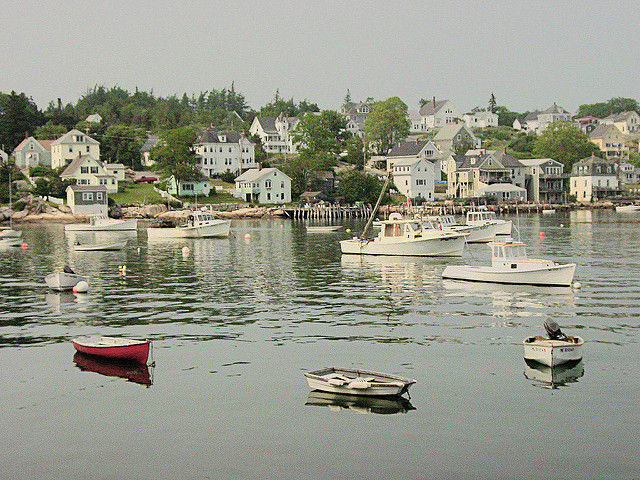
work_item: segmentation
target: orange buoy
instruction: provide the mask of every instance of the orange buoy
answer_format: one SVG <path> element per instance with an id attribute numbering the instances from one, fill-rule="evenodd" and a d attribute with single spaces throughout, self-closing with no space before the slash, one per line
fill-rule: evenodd
<path id="1" fill-rule="evenodd" d="M 545 232 L 540 232 L 539 235 L 540 238 L 544 238 L 545 236 Z"/>

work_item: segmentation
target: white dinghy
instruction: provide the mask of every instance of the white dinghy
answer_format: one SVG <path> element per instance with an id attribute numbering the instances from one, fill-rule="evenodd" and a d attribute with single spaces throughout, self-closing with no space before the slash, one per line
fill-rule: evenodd
<path id="1" fill-rule="evenodd" d="M 60 291 L 71 290 L 80 282 L 83 281 L 88 283 L 87 277 L 76 274 L 69 266 L 65 266 L 62 272 L 51 273 L 45 277 L 45 282 L 51 289 Z"/>
<path id="2" fill-rule="evenodd" d="M 509 284 L 544 286 L 571 286 L 575 272 L 576 264 L 559 264 L 549 260 L 528 258 L 526 252 L 525 243 L 509 240 L 501 242 L 492 242 L 488 244 L 492 249 L 492 266 L 447 265 L 442 274 L 442 278 L 449 279 L 482 282 Z"/>
<path id="3" fill-rule="evenodd" d="M 409 387 L 417 381 L 415 380 L 391 374 L 356 369 L 332 367 L 304 373 L 310 388 L 331 393 L 371 396 L 398 396 L 408 391 Z"/>
<path id="4" fill-rule="evenodd" d="M 566 336 L 560 329 L 558 325 L 555 321 L 549 319 L 545 321 L 544 326 L 548 334 L 548 339 L 541 336 L 532 336 L 525 338 L 523 342 L 524 348 L 524 358 L 551 367 L 572 362 L 576 363 L 582 359 L 582 349 L 584 341 L 581 337 L 575 336 Z"/>

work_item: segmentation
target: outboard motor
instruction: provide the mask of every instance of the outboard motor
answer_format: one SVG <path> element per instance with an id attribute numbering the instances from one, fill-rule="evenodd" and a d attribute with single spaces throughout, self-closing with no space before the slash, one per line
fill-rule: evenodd
<path id="1" fill-rule="evenodd" d="M 76 273 L 67 265 L 66 264 L 63 270 L 65 273 L 74 274 Z"/>
<path id="2" fill-rule="evenodd" d="M 544 323 L 544 327 L 548 335 L 549 339 L 558 340 L 565 339 L 566 335 L 562 332 L 557 322 L 551 319 L 547 319 Z"/>

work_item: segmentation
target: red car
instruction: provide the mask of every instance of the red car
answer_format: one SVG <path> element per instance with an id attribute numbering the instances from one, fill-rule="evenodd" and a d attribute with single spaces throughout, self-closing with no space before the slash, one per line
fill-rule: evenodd
<path id="1" fill-rule="evenodd" d="M 134 183 L 151 183 L 149 184 L 156 182 L 158 179 L 155 177 L 150 177 L 142 176 L 134 179 Z"/>

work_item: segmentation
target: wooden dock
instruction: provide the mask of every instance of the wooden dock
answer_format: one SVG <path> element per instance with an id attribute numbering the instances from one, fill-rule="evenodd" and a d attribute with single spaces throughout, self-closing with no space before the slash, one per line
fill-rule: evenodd
<path id="1" fill-rule="evenodd" d="M 313 205 L 290 208 L 284 208 L 284 211 L 289 218 L 294 219 L 304 219 L 327 220 L 353 218 L 368 218 L 371 214 L 373 207 L 368 204 L 353 206 L 329 205 Z"/>

